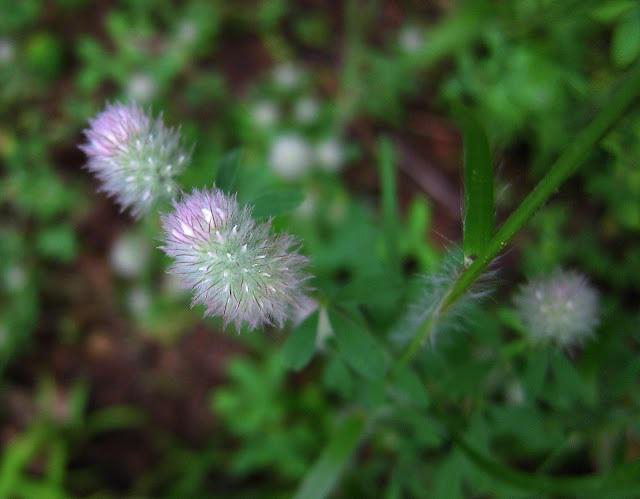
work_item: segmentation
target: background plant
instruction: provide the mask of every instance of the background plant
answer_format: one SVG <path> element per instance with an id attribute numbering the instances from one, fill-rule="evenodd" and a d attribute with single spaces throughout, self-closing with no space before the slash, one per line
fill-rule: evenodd
<path id="1" fill-rule="evenodd" d="M 590 2 L 519 0 L 498 6 L 466 1 L 450 6 L 347 2 L 333 10 L 281 0 L 231 5 L 221 2 L 45 2 L 30 0 L 0 7 L 0 257 L 0 369 L 2 373 L 0 496 L 9 497 L 248 497 L 333 495 L 337 497 L 633 497 L 638 495 L 638 316 L 637 171 L 637 86 L 624 77 L 637 63 L 639 34 L 635 1 Z M 178 180 L 184 191 L 215 185 L 253 207 L 257 221 L 274 217 L 274 231 L 295 234 L 309 259 L 318 309 L 286 333 L 223 334 L 221 321 L 200 318 L 202 310 L 188 311 L 188 298 L 165 271 L 171 262 L 155 249 L 162 231 L 156 212 L 138 222 L 120 214 L 81 166 L 86 159 L 76 148 L 87 121 L 110 101 L 131 99 L 162 113 L 166 124 L 181 125 L 186 145 L 194 144 L 192 162 Z M 564 351 L 531 343 L 511 298 L 523 282 L 550 275 L 559 266 L 585 273 L 601 295 L 601 323 L 585 346 Z M 437 324 L 414 323 L 426 336 L 406 358 L 410 367 L 394 367 L 414 337 L 403 325 L 408 308 L 436 295 Z M 274 167 L 274 143 L 293 134 L 301 142 L 296 178 L 284 178 Z M 539 180 L 563 171 L 526 210 L 517 209 Z M 498 273 L 478 287 L 467 276 L 480 276 L 514 233 L 518 234 L 492 268 Z M 339 162 L 327 169 L 320 147 L 330 139 L 339 145 Z M 448 296 L 478 296 L 493 293 L 458 309 L 437 306 Z M 464 167 L 484 169 L 485 182 L 463 185 Z M 443 267 L 444 254 L 459 245 L 455 267 Z M 494 239 L 497 228 L 513 213 L 522 214 Z M 440 294 L 425 294 L 425 276 L 436 284 Z M 555 194 L 555 188 L 579 165 L 580 169 Z M 462 227 L 462 214 L 481 218 Z M 495 206 L 485 195 L 495 183 Z"/>

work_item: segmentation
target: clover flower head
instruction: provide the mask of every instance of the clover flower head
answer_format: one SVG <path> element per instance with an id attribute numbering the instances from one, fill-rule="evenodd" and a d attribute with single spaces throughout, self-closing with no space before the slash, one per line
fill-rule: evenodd
<path id="1" fill-rule="evenodd" d="M 311 123 L 318 118 L 320 105 L 317 100 L 311 97 L 304 97 L 296 102 L 294 108 L 294 116 L 297 121 L 303 124 L 307 124 Z"/>
<path id="2" fill-rule="evenodd" d="M 576 272 L 557 270 L 550 277 L 532 280 L 522 287 L 517 294 L 514 300 L 520 317 L 533 341 L 554 343 L 561 347 L 568 348 L 583 343 L 588 337 L 592 335 L 599 322 L 599 297 L 597 292 L 589 283 L 586 277 Z"/>
<path id="3" fill-rule="evenodd" d="M 158 200 L 171 199 L 178 193 L 175 177 L 183 171 L 188 161 L 189 155 L 181 145 L 178 131 L 166 127 L 161 118 L 153 118 L 136 104 L 112 104 L 90 121 L 90 127 L 84 131 L 87 142 L 79 147 L 88 157 L 87 167 L 101 182 L 101 189 L 116 200 L 123 210 L 130 209 L 135 218 L 145 214 Z"/>
<path id="4" fill-rule="evenodd" d="M 149 102 L 154 97 L 157 92 L 157 85 L 153 77 L 145 73 L 135 73 L 130 78 L 126 86 L 126 93 L 132 100 L 140 102 Z"/>
<path id="5" fill-rule="evenodd" d="M 278 65 L 273 68 L 273 78 L 277 86 L 283 90 L 291 90 L 298 86 L 303 78 L 303 71 L 292 62 L 286 62 Z"/>
<path id="6" fill-rule="evenodd" d="M 110 257 L 111 266 L 116 273 L 122 277 L 127 278 L 134 278 L 139 276 L 144 270 L 149 261 L 151 248 L 147 240 L 139 234 L 129 233 L 125 233 L 116 240 L 111 248 Z"/>
<path id="7" fill-rule="evenodd" d="M 316 159 L 318 164 L 321 169 L 330 172 L 336 172 L 342 167 L 346 156 L 344 144 L 337 138 L 332 137 L 322 141 L 316 145 L 315 149 Z"/>
<path id="8" fill-rule="evenodd" d="M 271 166 L 276 173 L 285 180 L 295 180 L 303 176 L 310 169 L 312 158 L 312 152 L 308 143 L 302 136 L 294 133 L 288 133 L 280 136 L 275 140 L 271 147 L 269 158 Z"/>
<path id="9" fill-rule="evenodd" d="M 8 39 L 0 38 L 0 65 L 10 64 L 14 60 L 15 54 L 15 46 L 13 42 Z"/>
<path id="10" fill-rule="evenodd" d="M 165 238 L 163 251 L 175 260 L 169 271 L 179 276 L 183 286 L 193 290 L 192 305 L 204 303 L 206 310 L 205 315 L 222 317 L 226 325 L 233 322 L 238 330 L 244 323 L 251 329 L 268 325 L 280 327 L 302 307 L 307 303 L 303 288 L 307 277 L 302 269 L 308 260 L 297 252 L 297 240 L 287 235 L 271 235 L 269 223 L 258 223 L 252 219 L 250 207 L 241 207 L 233 196 L 228 196 L 218 189 L 207 191 L 195 191 L 180 201 L 174 203 L 174 211 L 162 217 Z"/>
<path id="11" fill-rule="evenodd" d="M 407 53 L 415 53 L 425 44 L 425 36 L 423 31 L 417 26 L 410 25 L 403 28 L 400 32 L 398 38 L 401 49 Z"/>
<path id="12" fill-rule="evenodd" d="M 256 125 L 261 128 L 268 128 L 274 126 L 278 122 L 280 115 L 278 108 L 274 102 L 264 99 L 255 103 L 251 110 L 251 118 Z"/>

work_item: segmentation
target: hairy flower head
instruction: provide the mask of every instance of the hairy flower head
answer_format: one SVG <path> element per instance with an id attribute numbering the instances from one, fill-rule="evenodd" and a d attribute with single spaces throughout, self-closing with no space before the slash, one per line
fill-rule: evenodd
<path id="1" fill-rule="evenodd" d="M 108 106 L 90 122 L 90 127 L 84 131 L 87 142 L 79 147 L 89 158 L 87 167 L 102 183 L 101 190 L 117 200 L 122 209 L 130 209 L 134 216 L 138 217 L 149 211 L 155 202 L 162 199 L 171 199 L 177 194 L 177 187 L 174 178 L 183 171 L 186 166 L 189 154 L 181 147 L 178 131 L 166 127 L 161 118 L 153 118 L 137 105 L 114 104 Z"/>
<path id="2" fill-rule="evenodd" d="M 302 271 L 307 259 L 297 252 L 297 242 L 291 235 L 270 235 L 270 223 L 261 224 L 252 219 L 250 207 L 240 207 L 234 197 L 225 195 L 222 191 L 216 189 L 209 191 L 195 191 L 179 202 L 174 202 L 174 211 L 162 217 L 165 236 L 164 251 L 175 260 L 169 272 L 177 274 L 185 287 L 192 289 L 194 293 L 192 304 L 205 304 L 207 315 L 223 317 L 225 324 L 233 322 L 238 330 L 244 322 L 252 329 L 266 325 L 282 326 L 286 319 L 306 303 L 303 286 L 308 276 Z"/>
<path id="3" fill-rule="evenodd" d="M 570 347 L 581 343 L 592 334 L 599 322 L 599 299 L 597 291 L 591 286 L 585 276 L 575 272 L 557 270 L 550 277 L 533 280 L 522 286 L 514 300 L 520 317 L 532 339 L 537 342 L 551 342 L 563 347 Z"/>

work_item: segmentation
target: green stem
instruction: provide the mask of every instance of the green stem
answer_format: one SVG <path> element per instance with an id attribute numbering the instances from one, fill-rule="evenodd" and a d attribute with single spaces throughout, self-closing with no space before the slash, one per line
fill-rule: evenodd
<path id="1" fill-rule="evenodd" d="M 629 74 L 624 82 L 605 107 L 591 123 L 566 149 L 549 171 L 500 228 L 488 244 L 486 249 L 459 277 L 453 284 L 432 316 L 425 321 L 400 359 L 401 365 L 410 362 L 420 350 L 431 334 L 438 319 L 443 315 L 460 299 L 533 215 L 551 196 L 577 169 L 586 160 L 592 149 L 622 116 L 640 92 L 640 63 Z"/>
<path id="2" fill-rule="evenodd" d="M 380 179 L 382 202 L 382 214 L 384 233 L 386 238 L 387 256 L 391 265 L 397 268 L 398 264 L 398 247 L 397 243 L 398 239 L 397 234 L 399 224 L 397 186 L 396 177 L 396 166 L 393 145 L 388 137 L 384 137 L 379 140 L 378 151 L 378 166 Z"/>

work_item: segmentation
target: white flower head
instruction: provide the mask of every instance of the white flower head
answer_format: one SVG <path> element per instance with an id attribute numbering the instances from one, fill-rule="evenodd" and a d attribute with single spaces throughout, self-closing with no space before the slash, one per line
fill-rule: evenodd
<path id="1" fill-rule="evenodd" d="M 27 282 L 27 277 L 26 273 L 24 269 L 21 265 L 13 265 L 6 269 L 6 272 L 4 276 L 5 286 L 8 291 L 12 292 L 16 292 L 22 290 L 25 286 Z"/>
<path id="2" fill-rule="evenodd" d="M 121 276 L 127 278 L 133 278 L 139 276 L 145 268 L 149 260 L 150 254 L 150 247 L 146 239 L 137 234 L 127 233 L 122 235 L 116 240 L 111 249 L 110 258 L 111 265 L 115 272 Z"/>
<path id="3" fill-rule="evenodd" d="M 405 26 L 400 30 L 398 37 L 398 41 L 401 49 L 407 53 L 414 53 L 421 49 L 425 42 L 425 38 L 423 30 L 416 26 Z"/>
<path id="4" fill-rule="evenodd" d="M 599 297 L 597 292 L 589 283 L 585 276 L 575 272 L 557 270 L 549 277 L 529 281 L 526 285 L 522 286 L 514 300 L 520 317 L 524 324 L 533 342 L 553 343 L 566 348 L 581 344 L 592 335 L 599 322 Z"/>
<path id="5" fill-rule="evenodd" d="M 146 103 L 151 101 L 155 96 L 157 92 L 157 85 L 154 79 L 149 75 L 145 73 L 136 73 L 132 75 L 127 84 L 126 92 L 129 99 L 137 102 Z"/>
<path id="6" fill-rule="evenodd" d="M 179 23 L 177 31 L 176 39 L 180 44 L 189 45 L 193 43 L 197 40 L 199 33 L 199 28 L 197 24 L 191 20 L 185 19 Z"/>
<path id="7" fill-rule="evenodd" d="M 276 138 L 271 147 L 269 158 L 270 165 L 278 175 L 287 180 L 294 180 L 303 176 L 309 169 L 311 165 L 312 157 L 311 151 L 308 142 L 298 134 L 291 133 L 282 135 Z"/>
<path id="8" fill-rule="evenodd" d="M 4 39 L 0 39 L 0 65 L 9 64 L 14 60 L 15 52 L 15 46 L 13 42 L 9 39 Z"/>
<path id="9" fill-rule="evenodd" d="M 266 129 L 275 126 L 278 121 L 279 121 L 280 115 L 278 108 L 274 102 L 265 99 L 259 101 L 254 104 L 250 112 L 253 121 L 258 127 Z"/>
<path id="10" fill-rule="evenodd" d="M 152 302 L 150 294 L 144 287 L 136 287 L 129 292 L 127 296 L 127 304 L 131 313 L 138 317 L 145 317 L 150 311 Z"/>
<path id="11" fill-rule="evenodd" d="M 302 80 L 303 74 L 302 70 L 294 64 L 290 62 L 277 65 L 273 70 L 273 79 L 278 87 L 284 90 L 291 90 L 297 87 Z"/>
<path id="12" fill-rule="evenodd" d="M 299 123 L 306 124 L 311 123 L 317 119 L 319 114 L 319 102 L 315 99 L 308 96 L 297 101 L 294 108 L 294 117 Z"/>
<path id="13" fill-rule="evenodd" d="M 326 171 L 333 172 L 338 171 L 342 166 L 345 160 L 345 148 L 342 142 L 336 138 L 332 137 L 321 142 L 316 145 L 315 152 L 317 162 L 320 168 Z"/>

